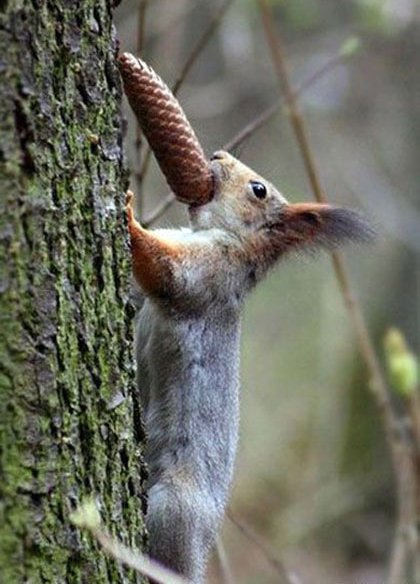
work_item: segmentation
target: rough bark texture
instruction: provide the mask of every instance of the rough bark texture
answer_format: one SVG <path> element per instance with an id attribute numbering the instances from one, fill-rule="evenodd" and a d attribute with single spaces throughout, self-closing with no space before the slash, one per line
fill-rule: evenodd
<path id="1" fill-rule="evenodd" d="M 0 357 L 0 580 L 6 583 L 137 582 L 139 577 L 106 558 L 91 540 L 69 524 L 68 514 L 85 495 L 96 494 L 106 526 L 126 543 L 140 548 L 143 542 L 141 445 L 143 437 L 133 385 L 131 316 L 127 300 L 129 265 L 123 208 L 125 173 L 122 161 L 120 104 L 121 88 L 115 60 L 111 1 L 107 0 L 0 1 L 0 260 L 1 264 Z"/>

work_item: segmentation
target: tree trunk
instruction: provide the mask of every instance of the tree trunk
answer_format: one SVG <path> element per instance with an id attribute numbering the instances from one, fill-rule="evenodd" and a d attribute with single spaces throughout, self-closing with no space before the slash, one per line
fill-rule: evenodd
<path id="1" fill-rule="evenodd" d="M 104 556 L 88 535 L 82 534 L 69 523 L 69 513 L 87 494 L 97 496 L 105 526 L 127 544 L 141 548 L 144 541 L 142 501 L 144 469 L 141 454 L 143 435 L 134 387 L 131 316 L 128 304 L 129 261 L 123 207 L 126 174 L 123 164 L 120 106 L 121 86 L 115 63 L 116 44 L 110 0 L 0 0 L 0 206 L 0 287 L 2 295 L 0 317 L 0 582 L 62 583 L 136 582 L 140 578 Z"/>

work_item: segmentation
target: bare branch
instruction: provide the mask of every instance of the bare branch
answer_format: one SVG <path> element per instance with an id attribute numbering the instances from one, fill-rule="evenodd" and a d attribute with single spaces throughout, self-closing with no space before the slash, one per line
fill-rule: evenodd
<path id="1" fill-rule="evenodd" d="M 98 542 L 106 553 L 120 563 L 148 577 L 161 584 L 187 584 L 186 580 L 139 551 L 134 551 L 109 535 L 103 527 L 98 508 L 94 499 L 86 499 L 70 516 L 70 521 L 76 526 L 89 532 Z"/>
<path id="2" fill-rule="evenodd" d="M 137 55 L 140 56 L 143 50 L 145 35 L 145 29 L 146 13 L 148 5 L 149 0 L 140 0 L 138 14 L 138 21 L 137 44 Z"/>
<path id="3" fill-rule="evenodd" d="M 234 584 L 235 581 L 232 572 L 229 561 L 227 556 L 225 547 L 222 540 L 221 536 L 219 535 L 216 541 L 216 552 L 219 565 L 221 579 L 220 580 L 222 584 Z"/>
<path id="4" fill-rule="evenodd" d="M 166 196 L 145 219 L 141 220 L 144 227 L 149 227 L 161 217 L 166 211 L 175 201 L 175 197 L 171 191 Z"/>
<path id="5" fill-rule="evenodd" d="M 128 567 L 148 577 L 161 584 L 187 584 L 186 580 L 138 551 L 134 551 L 119 542 L 103 531 L 94 529 L 91 533 L 100 544 L 105 552 L 113 558 Z"/>
<path id="6" fill-rule="evenodd" d="M 225 0 L 203 34 L 187 59 L 172 89 L 173 94 L 177 95 L 188 74 L 199 56 L 213 36 L 220 24 L 224 16 L 228 9 L 232 4 L 234 0 Z"/>
<path id="7" fill-rule="evenodd" d="M 284 98 L 280 98 L 277 102 L 270 106 L 257 117 L 244 127 L 240 132 L 224 145 L 225 150 L 230 151 L 236 148 L 259 129 L 269 122 L 281 108 L 284 102 Z M 299 98 L 303 93 L 314 85 L 322 78 L 329 73 L 349 56 L 341 51 L 329 59 L 318 69 L 308 76 L 294 92 L 295 99 Z"/>
<path id="8" fill-rule="evenodd" d="M 138 212 L 141 216 L 141 204 L 143 199 L 141 191 L 142 189 L 142 179 L 140 170 L 141 166 L 142 144 L 142 131 L 139 123 L 137 121 L 136 130 L 135 150 L 136 152 L 136 163 L 137 171 L 135 172 L 136 186 L 136 190 L 138 194 L 137 203 Z M 141 56 L 143 50 L 145 35 L 145 29 L 146 13 L 149 0 L 140 0 L 138 12 L 138 18 L 137 41 L 136 52 L 138 56 Z"/>
<path id="9" fill-rule="evenodd" d="M 265 110 L 257 117 L 249 123 L 237 134 L 223 146 L 223 149 L 230 152 L 236 148 L 260 128 L 270 121 L 280 109 L 283 101 L 281 99 Z"/>
<path id="10" fill-rule="evenodd" d="M 412 441 L 412 450 L 411 455 L 412 469 L 413 477 L 406 477 L 412 480 L 414 485 L 414 492 L 411 493 L 413 500 L 413 509 L 408 509 L 406 514 L 411 513 L 408 519 L 412 526 L 410 537 L 411 550 L 413 559 L 413 570 L 414 582 L 420 582 L 420 403 L 419 388 L 417 387 L 416 391 L 408 397 L 406 406 L 407 406 L 411 427 Z"/>
<path id="11" fill-rule="evenodd" d="M 397 527 L 394 540 L 389 569 L 388 584 L 398 584 L 407 581 L 410 562 L 413 573 L 418 570 L 418 535 L 416 521 L 416 492 L 417 490 L 413 454 L 411 446 L 404 441 L 400 443 L 399 454 L 398 480 L 399 498 Z M 418 572 L 417 577 L 414 581 L 418 583 Z"/>
<path id="12" fill-rule="evenodd" d="M 289 574 L 281 560 L 277 556 L 277 555 L 267 544 L 254 530 L 233 514 L 231 510 L 227 510 L 227 516 L 229 519 L 242 534 L 257 547 L 270 565 L 281 578 L 281 584 L 300 584 L 299 580 L 295 574 Z"/>
<path id="13" fill-rule="evenodd" d="M 278 79 L 280 85 L 285 97 L 285 101 L 289 110 L 289 116 L 291 124 L 295 133 L 296 137 L 315 198 L 319 202 L 326 203 L 326 197 L 322 189 L 317 173 L 311 150 L 308 141 L 305 128 L 303 124 L 302 118 L 297 108 L 296 97 L 289 80 L 289 75 L 283 53 L 283 48 L 279 36 L 276 36 L 273 26 L 272 15 L 265 0 L 257 0 L 259 4 L 264 28 L 272 59 Z"/>

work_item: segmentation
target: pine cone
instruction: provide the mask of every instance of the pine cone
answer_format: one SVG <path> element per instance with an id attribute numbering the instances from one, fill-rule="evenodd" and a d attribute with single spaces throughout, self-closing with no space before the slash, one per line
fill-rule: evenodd
<path id="1" fill-rule="evenodd" d="M 213 192 L 213 181 L 209 163 L 198 140 L 179 103 L 175 98 L 170 90 L 157 74 L 146 64 L 129 53 L 125 53 L 119 57 L 119 64 L 126 94 L 133 110 L 166 179 L 172 191 L 179 200 L 185 203 L 199 205 L 206 203 L 211 199 Z"/>

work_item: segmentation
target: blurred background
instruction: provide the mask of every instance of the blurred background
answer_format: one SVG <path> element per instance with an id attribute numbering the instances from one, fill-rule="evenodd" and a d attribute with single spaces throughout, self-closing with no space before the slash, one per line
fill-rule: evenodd
<path id="1" fill-rule="evenodd" d="M 300 583 L 378 584 L 384 581 L 394 527 L 395 498 L 392 471 L 380 417 L 368 388 L 368 377 L 328 256 L 298 259 L 280 264 L 248 300 L 243 318 L 241 436 L 234 486 L 230 506 L 231 519 L 226 519 L 222 536 L 234 583 L 281 583 L 280 574 L 257 545 L 261 540 Z M 419 353 L 420 313 L 420 156 L 420 3 L 415 0 L 271 0 L 275 27 L 282 37 L 293 83 L 296 88 L 332 60 L 326 71 L 301 94 L 300 103 L 308 128 L 310 141 L 326 193 L 332 202 L 361 209 L 376 225 L 380 236 L 374 245 L 344 251 L 351 276 L 381 360 L 385 330 L 393 325 L 401 328 L 413 350 Z M 211 38 L 194 63 L 178 96 L 207 153 L 220 148 L 246 125 L 279 99 L 279 89 L 255 0 L 233 1 Z M 142 55 L 171 87 L 222 4 L 206 0 L 149 0 L 145 13 Z M 234 153 L 270 181 L 291 201 L 312 200 L 312 194 L 296 142 L 283 109 L 269 123 L 251 135 Z M 167 194 L 167 187 L 153 159 L 140 189 L 134 178 L 131 185 L 139 194 L 139 211 L 146 218 Z M 122 50 L 137 51 L 140 0 L 125 0 L 117 10 L 116 24 Z M 132 173 L 140 169 L 133 116 L 125 102 L 127 159 Z M 154 225 L 173 226 L 187 223 L 186 210 L 177 202 Z M 221 582 L 216 559 L 211 564 L 211 582 Z M 353 53 L 338 61 L 339 53 Z"/>

